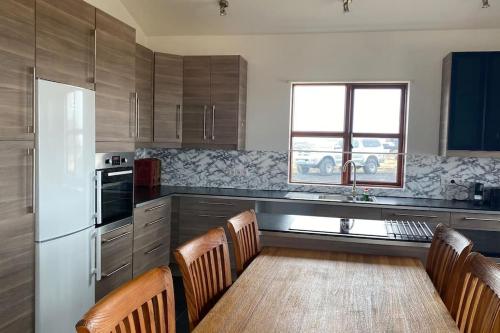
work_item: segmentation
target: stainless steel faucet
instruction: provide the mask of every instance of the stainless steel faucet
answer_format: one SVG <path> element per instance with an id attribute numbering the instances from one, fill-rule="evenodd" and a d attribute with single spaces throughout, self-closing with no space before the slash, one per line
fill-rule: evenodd
<path id="1" fill-rule="evenodd" d="M 353 179 L 352 194 L 353 200 L 355 200 L 357 196 L 356 180 L 357 174 L 357 168 L 356 164 L 353 160 L 349 160 L 345 162 L 342 169 L 344 173 L 348 171 L 349 164 L 350 165 L 352 165 L 353 171 Z"/>

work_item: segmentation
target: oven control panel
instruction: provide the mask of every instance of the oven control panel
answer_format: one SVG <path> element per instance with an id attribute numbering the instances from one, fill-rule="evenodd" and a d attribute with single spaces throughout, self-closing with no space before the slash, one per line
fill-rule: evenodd
<path id="1" fill-rule="evenodd" d="M 135 153 L 132 152 L 128 153 L 100 153 L 96 154 L 96 166 L 95 164 L 97 170 L 102 169 L 121 167 L 133 167 L 134 161 L 134 157 Z"/>

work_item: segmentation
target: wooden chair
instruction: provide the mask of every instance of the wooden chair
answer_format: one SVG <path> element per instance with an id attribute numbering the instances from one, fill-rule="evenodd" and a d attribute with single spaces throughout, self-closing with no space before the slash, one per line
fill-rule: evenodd
<path id="1" fill-rule="evenodd" d="M 189 321 L 190 328 L 192 331 L 201 320 L 222 296 L 232 283 L 228 246 L 224 229 L 221 226 L 210 230 L 205 234 L 194 239 L 184 244 L 173 252 L 182 275 L 188 309 Z"/>
<path id="2" fill-rule="evenodd" d="M 148 332 L 165 333 L 175 333 L 175 308 L 172 276 L 169 267 L 159 267 L 143 274 L 112 292 L 92 307 L 76 325 L 76 332 L 81 333 L 144 333 Z"/>
<path id="3" fill-rule="evenodd" d="M 237 274 L 240 275 L 244 270 L 259 253 L 261 249 L 259 239 L 258 225 L 256 215 L 254 210 L 248 210 L 230 219 L 227 224 L 233 243 L 235 252 Z"/>
<path id="4" fill-rule="evenodd" d="M 451 313 L 454 317 L 461 332 L 472 333 L 496 333 L 500 332 L 500 266 L 478 253 L 472 253 L 467 258 L 460 276 L 458 285 L 459 289 L 458 296 L 453 301 Z"/>
<path id="5" fill-rule="evenodd" d="M 453 299 L 456 294 L 456 290 L 458 282 L 458 277 L 461 270 L 467 257 L 471 253 L 472 242 L 464 236 L 458 232 L 441 224 L 439 224 L 434 232 L 434 235 L 428 256 L 426 269 L 436 289 L 440 295 L 448 309 L 450 309 Z"/>

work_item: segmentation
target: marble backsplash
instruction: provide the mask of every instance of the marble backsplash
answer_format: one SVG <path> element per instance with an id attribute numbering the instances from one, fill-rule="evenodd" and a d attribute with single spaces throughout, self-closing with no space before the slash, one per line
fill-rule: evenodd
<path id="1" fill-rule="evenodd" d="M 343 186 L 320 186 L 298 185 L 288 183 L 288 154 L 284 152 L 260 151 L 234 151 L 190 149 L 138 149 L 136 152 L 137 158 L 153 157 L 162 160 L 162 185 L 271 190 L 303 191 L 310 192 L 349 193 L 350 187 Z M 466 188 L 449 183 L 453 179 L 458 184 L 470 187 L 477 181 L 484 183 L 486 187 L 500 187 L 500 159 L 488 158 L 469 158 L 443 157 L 432 155 L 406 155 L 405 182 L 403 189 L 392 189 L 370 188 L 370 193 L 375 195 L 445 199 L 466 199 L 469 194 Z"/>

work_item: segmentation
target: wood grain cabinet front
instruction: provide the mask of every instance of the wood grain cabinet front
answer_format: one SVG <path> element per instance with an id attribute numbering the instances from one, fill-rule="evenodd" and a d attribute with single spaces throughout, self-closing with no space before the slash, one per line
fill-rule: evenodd
<path id="1" fill-rule="evenodd" d="M 134 233 L 133 274 L 135 277 L 155 267 L 162 265 L 168 265 L 170 261 L 171 225 L 171 200 L 167 198 L 158 200 L 141 207 L 135 208 L 134 213 Z"/>
<path id="2" fill-rule="evenodd" d="M 93 90 L 95 81 L 94 73 L 95 65 L 95 8 L 82 0 L 36 0 L 36 58 L 37 76 L 43 79 L 67 84 Z"/>
<path id="3" fill-rule="evenodd" d="M 246 111 L 247 77 L 247 61 L 240 56 L 190 56 L 184 58 L 184 109 L 182 147 L 233 149 L 244 149 L 245 143 Z"/>
<path id="4" fill-rule="evenodd" d="M 103 146 L 109 151 L 120 151 L 123 146 L 119 143 L 129 143 L 130 149 L 133 150 L 136 134 L 136 129 L 135 66 L 136 52 L 135 29 L 125 24 L 100 10 L 96 10 L 96 142 L 107 142 L 108 144 L 98 144 L 96 148 L 99 152 Z"/>
<path id="5" fill-rule="evenodd" d="M 135 78 L 136 94 L 136 142 L 145 143 L 151 143 L 153 139 L 153 96 L 154 68 L 154 52 L 144 46 L 137 44 L 136 47 L 136 74 Z"/>
<path id="6" fill-rule="evenodd" d="M 101 280 L 96 283 L 96 300 L 100 299 L 124 283 L 132 279 L 132 259 L 133 237 L 133 226 L 129 224 L 106 233 L 101 236 L 101 272 L 102 270 Z"/>
<path id="7" fill-rule="evenodd" d="M 176 248 L 186 242 L 205 233 L 209 230 L 216 227 L 222 227 L 225 229 L 229 248 L 233 276 L 236 276 L 236 269 L 233 245 L 227 229 L 227 221 L 232 217 L 244 211 L 255 208 L 255 201 L 251 200 L 228 199 L 204 197 L 179 197 L 179 204 L 178 220 L 174 222 L 174 229 L 178 232 L 171 248 Z"/>
<path id="8" fill-rule="evenodd" d="M 451 226 L 456 229 L 468 229 L 472 230 L 495 231 L 500 231 L 500 215 L 488 214 L 462 213 L 451 213 Z"/>
<path id="9" fill-rule="evenodd" d="M 34 126 L 33 119 L 33 104 L 35 53 L 35 0 L 1 0 L 0 5 L 0 120 L 0 140 L 33 140 L 33 130 Z"/>
<path id="10" fill-rule="evenodd" d="M 0 141 L 0 182 L 1 186 L 0 197 L 0 332 L 32 332 L 34 328 L 34 299 L 35 295 L 34 282 L 35 257 L 33 199 L 32 193 L 33 185 L 33 154 L 31 150 L 33 146 L 33 142 L 10 142 Z"/>
<path id="11" fill-rule="evenodd" d="M 155 76 L 154 81 L 155 93 L 154 104 L 154 141 L 156 146 L 169 147 L 180 147 L 182 140 L 183 98 L 183 57 L 176 55 L 161 53 L 155 53 Z"/>

